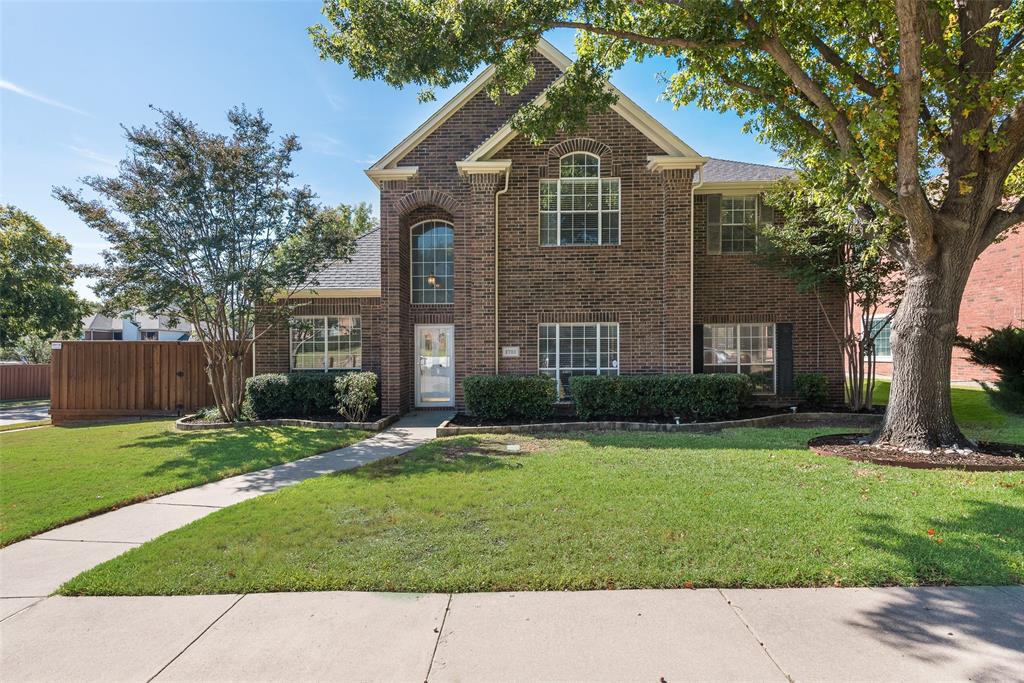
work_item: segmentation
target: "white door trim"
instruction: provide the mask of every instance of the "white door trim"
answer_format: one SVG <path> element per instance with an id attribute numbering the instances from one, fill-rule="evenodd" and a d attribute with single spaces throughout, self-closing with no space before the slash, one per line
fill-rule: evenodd
<path id="1" fill-rule="evenodd" d="M 413 350 L 414 360 L 414 393 L 414 406 L 418 408 L 437 407 L 454 407 L 455 403 L 454 332 L 454 324 L 414 324 Z M 437 328 L 446 332 L 448 336 L 448 343 L 451 377 L 451 397 L 449 401 L 444 403 L 437 402 L 423 403 L 420 399 L 420 387 L 419 344 L 421 328 Z"/>

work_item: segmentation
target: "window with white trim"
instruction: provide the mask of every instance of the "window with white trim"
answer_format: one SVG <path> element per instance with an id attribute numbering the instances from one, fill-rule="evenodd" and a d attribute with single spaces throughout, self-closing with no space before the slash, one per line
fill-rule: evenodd
<path id="1" fill-rule="evenodd" d="M 563 156 L 560 161 L 560 177 L 556 180 L 541 180 L 539 186 L 540 226 L 540 242 L 542 246 L 571 245 L 618 245 L 620 240 L 619 220 L 620 196 L 620 183 L 618 178 L 600 178 L 600 159 L 596 156 L 582 151 Z"/>
<path id="2" fill-rule="evenodd" d="M 412 304 L 453 304 L 454 246 L 454 230 L 452 224 L 439 220 L 429 220 L 414 225 L 411 229 L 411 282 Z"/>
<path id="3" fill-rule="evenodd" d="M 538 364 L 540 372 L 556 379 L 561 397 L 569 395 L 569 378 L 575 375 L 619 374 L 619 327 L 617 323 L 573 323 L 569 324 L 542 324 L 538 326 Z"/>
<path id="4" fill-rule="evenodd" d="M 891 332 L 891 315 L 886 315 L 877 317 L 871 319 L 870 323 L 869 334 L 873 336 L 874 342 L 875 358 L 880 361 L 891 362 L 892 358 L 890 338 Z"/>
<path id="5" fill-rule="evenodd" d="M 703 326 L 703 367 L 705 373 L 735 373 L 749 375 L 753 381 L 755 393 L 775 394 L 776 381 L 775 348 L 775 324 L 719 324 Z"/>
<path id="6" fill-rule="evenodd" d="M 721 253 L 755 253 L 757 249 L 757 195 L 751 195 L 733 196 L 725 195 L 721 197 Z"/>
<path id="7" fill-rule="evenodd" d="M 295 316 L 290 322 L 290 366 L 292 370 L 314 370 L 318 371 L 360 369 L 362 365 L 361 316 Z"/>

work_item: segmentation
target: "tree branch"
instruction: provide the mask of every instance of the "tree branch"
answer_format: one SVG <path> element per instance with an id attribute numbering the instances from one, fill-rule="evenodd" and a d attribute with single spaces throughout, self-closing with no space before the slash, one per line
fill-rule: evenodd
<path id="1" fill-rule="evenodd" d="M 996 209 L 983 230 L 981 241 L 979 247 L 979 253 L 983 250 L 995 240 L 1005 231 L 1013 226 L 1024 222 L 1024 198 L 1018 200 L 1016 206 L 1011 210 Z"/>
<path id="2" fill-rule="evenodd" d="M 882 93 L 881 89 L 867 79 L 851 64 L 844 59 L 824 41 L 816 36 L 811 36 L 811 42 L 821 55 L 824 60 L 841 72 L 847 73 L 853 80 L 858 89 L 873 98 L 881 97 Z"/>
<path id="3" fill-rule="evenodd" d="M 920 1 L 916 0 L 897 0 L 896 11 L 899 28 L 900 91 L 899 96 L 899 130 L 897 146 L 897 192 L 910 235 L 912 252 L 922 260 L 926 260 L 936 253 L 934 213 L 928 201 L 920 182 L 919 169 L 919 127 L 922 83 Z"/>
<path id="4" fill-rule="evenodd" d="M 570 28 L 623 39 L 659 47 L 672 47 L 691 50 L 703 50 L 716 47 L 735 48 L 743 45 L 745 41 L 738 39 L 713 43 L 689 40 L 681 38 L 661 38 L 624 30 L 597 26 L 588 22 L 566 21 L 557 21 L 549 24 L 549 28 Z"/>
<path id="5" fill-rule="evenodd" d="M 835 151 L 839 152 L 836 142 L 831 138 L 816 125 L 793 108 L 783 99 L 770 93 L 762 88 L 724 77 L 723 82 L 730 86 L 744 91 L 773 104 L 778 108 L 795 123 L 826 146 L 831 148 Z"/>

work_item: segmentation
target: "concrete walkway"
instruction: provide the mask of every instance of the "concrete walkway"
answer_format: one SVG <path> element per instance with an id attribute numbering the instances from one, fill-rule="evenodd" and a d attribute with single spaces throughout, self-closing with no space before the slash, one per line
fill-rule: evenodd
<path id="1" fill-rule="evenodd" d="M 46 404 L 13 408 L 4 408 L 0 409 L 0 426 L 4 426 L 26 422 L 32 422 L 44 420 L 49 418 L 49 403 Z"/>
<path id="2" fill-rule="evenodd" d="M 897 589 L 674 590 L 467 594 L 296 593 L 171 597 L 99 598 L 48 598 L 0 622 L 0 666 L 4 681 L 352 681 L 610 680 L 615 681 L 747 680 L 768 681 L 1024 681 L 1024 587 Z"/>
<path id="3" fill-rule="evenodd" d="M 147 541 L 205 516 L 221 508 L 318 476 L 352 468 L 383 458 L 402 454 L 434 438 L 437 425 L 448 416 L 438 412 L 426 412 L 406 416 L 389 429 L 365 440 L 344 448 L 173 493 L 67 525 L 0 549 L 0 619 L 55 591 L 61 584 L 88 569 Z"/>

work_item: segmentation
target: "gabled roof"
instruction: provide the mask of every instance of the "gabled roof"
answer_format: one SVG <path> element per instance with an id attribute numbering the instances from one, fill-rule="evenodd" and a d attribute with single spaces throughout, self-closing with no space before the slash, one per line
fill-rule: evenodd
<path id="1" fill-rule="evenodd" d="M 341 260 L 333 261 L 314 277 L 318 282 L 317 286 L 308 288 L 303 294 L 323 296 L 378 296 L 380 289 L 381 266 L 380 229 L 376 228 L 356 239 L 352 256 L 350 261 Z"/>

